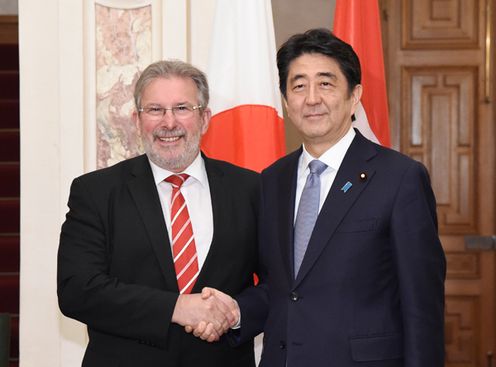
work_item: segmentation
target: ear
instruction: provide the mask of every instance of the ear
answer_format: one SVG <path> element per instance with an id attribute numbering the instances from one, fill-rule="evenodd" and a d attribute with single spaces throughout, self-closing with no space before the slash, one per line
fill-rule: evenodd
<path id="1" fill-rule="evenodd" d="M 287 112 L 288 108 L 288 103 L 286 98 L 284 97 L 282 97 L 282 99 L 284 106 Z"/>
<path id="2" fill-rule="evenodd" d="M 139 132 L 141 132 L 141 128 L 140 123 L 138 111 L 134 110 L 132 116 L 133 121 L 135 126 L 136 126 L 136 130 Z"/>
<path id="3" fill-rule="evenodd" d="M 211 117 L 211 113 L 212 115 L 210 108 L 208 108 L 208 107 L 204 109 L 203 112 L 201 116 L 201 125 L 202 123 L 201 130 L 201 135 L 203 135 L 207 132 L 209 125 L 209 124 Z"/>
<path id="4" fill-rule="evenodd" d="M 355 113 L 359 103 L 362 95 L 363 89 L 361 84 L 357 84 L 354 88 L 351 95 L 352 103 L 352 107 L 351 111 L 353 115 Z"/>

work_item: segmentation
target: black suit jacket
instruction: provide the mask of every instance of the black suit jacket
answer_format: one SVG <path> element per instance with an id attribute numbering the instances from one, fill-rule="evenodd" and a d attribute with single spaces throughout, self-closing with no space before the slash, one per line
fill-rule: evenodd
<path id="1" fill-rule="evenodd" d="M 181 326 L 171 323 L 171 318 L 178 295 L 178 291 L 171 250 L 161 206 L 148 159 L 143 155 L 82 176 L 73 181 L 68 205 L 70 210 L 62 227 L 58 257 L 58 294 L 60 308 L 65 315 L 88 325 L 89 342 L 82 366 L 250 366 L 254 366 L 253 340 L 237 348 L 231 348 L 225 340 L 210 344 L 184 332 Z M 197 294 L 205 286 L 213 287 L 233 295 L 252 284 L 257 262 L 257 223 L 259 196 L 259 179 L 256 173 L 229 164 L 204 157 L 211 193 L 214 227 L 212 244 L 193 290 Z"/>
<path id="2" fill-rule="evenodd" d="M 444 294 L 445 260 L 437 232 L 436 205 L 426 169 L 419 162 L 368 141 L 358 132 L 346 154 L 319 215 L 298 275 L 293 279 L 293 228 L 297 167 L 301 149 L 281 159 L 262 173 L 262 198 L 260 230 L 260 286 L 247 290 L 237 298 L 241 309 L 242 326 L 238 333 L 238 341 L 264 330 L 264 347 L 260 366 L 279 367 L 325 366 L 330 367 L 444 367 Z M 352 186 L 347 190 L 341 189 L 348 181 Z"/>

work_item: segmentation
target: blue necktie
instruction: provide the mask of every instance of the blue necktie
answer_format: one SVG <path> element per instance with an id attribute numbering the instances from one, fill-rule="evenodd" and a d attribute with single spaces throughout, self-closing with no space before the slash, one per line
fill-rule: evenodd
<path id="1" fill-rule="evenodd" d="M 309 164 L 310 173 L 307 178 L 300 200 L 294 228 L 294 276 L 296 278 L 304 256 L 319 212 L 320 190 L 320 174 L 327 168 L 326 164 L 318 160 L 312 160 Z"/>

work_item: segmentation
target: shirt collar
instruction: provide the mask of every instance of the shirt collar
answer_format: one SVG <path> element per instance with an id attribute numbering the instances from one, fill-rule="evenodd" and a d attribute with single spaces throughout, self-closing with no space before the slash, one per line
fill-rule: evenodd
<path id="1" fill-rule="evenodd" d="M 351 126 L 348 131 L 340 140 L 321 155 L 318 159 L 329 167 L 336 171 L 338 170 L 343 160 L 345 155 L 353 140 L 356 134 L 353 128 Z M 303 143 L 303 149 L 300 161 L 300 166 L 302 171 L 306 171 L 310 162 L 315 159 L 306 149 Z"/>
<path id="2" fill-rule="evenodd" d="M 182 172 L 187 174 L 196 181 L 204 186 L 208 183 L 208 178 L 206 173 L 205 164 L 203 159 L 200 153 L 199 153 L 192 163 Z M 158 185 L 171 175 L 176 174 L 175 172 L 172 172 L 160 167 L 154 163 L 148 158 L 152 171 L 154 179 L 155 184 Z M 188 185 L 188 179 L 184 184 L 184 185 Z"/>

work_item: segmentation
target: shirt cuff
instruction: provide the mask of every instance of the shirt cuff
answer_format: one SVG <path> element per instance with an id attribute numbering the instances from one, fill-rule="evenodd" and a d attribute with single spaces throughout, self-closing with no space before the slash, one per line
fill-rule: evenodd
<path id="1" fill-rule="evenodd" d="M 239 317 L 237 323 L 232 327 L 230 328 L 233 330 L 240 329 L 241 327 L 241 315 L 240 311 L 239 306 L 236 300 L 233 299 L 233 300 L 235 303 L 239 311 Z"/>

